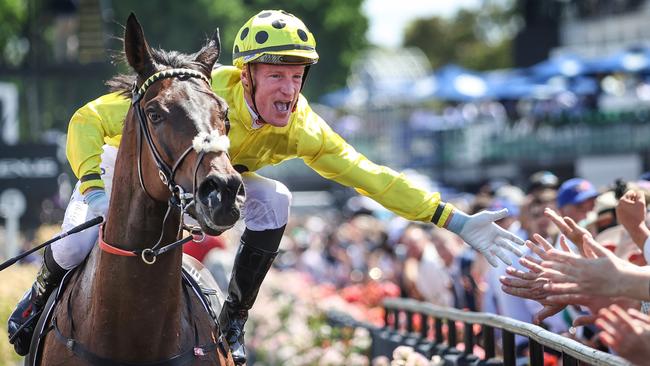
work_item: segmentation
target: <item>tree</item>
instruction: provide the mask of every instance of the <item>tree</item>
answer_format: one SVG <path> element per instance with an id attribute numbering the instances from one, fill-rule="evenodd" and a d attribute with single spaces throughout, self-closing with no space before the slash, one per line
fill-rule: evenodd
<path id="1" fill-rule="evenodd" d="M 26 1 L 20 0 L 0 0 L 0 65 L 7 64 L 15 65 L 21 61 L 25 51 L 20 49 L 25 48 L 24 43 L 23 34 L 25 30 L 28 9 Z"/>
<path id="2" fill-rule="evenodd" d="M 219 61 L 224 64 L 230 63 L 234 37 L 243 21 L 247 16 L 246 8 L 241 0 L 202 0 L 184 1 L 168 0 L 148 1 L 112 0 L 113 18 L 116 26 L 110 32 L 117 37 L 121 37 L 123 33 L 122 26 L 131 12 L 135 13 L 139 20 L 152 47 L 158 47 L 168 50 L 176 50 L 186 53 L 196 52 L 214 31 L 219 27 L 221 38 L 222 54 Z M 117 47 L 121 51 L 122 43 L 118 42 Z"/>
<path id="3" fill-rule="evenodd" d="M 461 10 L 451 19 L 436 17 L 415 20 L 407 28 L 403 42 L 405 46 L 414 46 L 420 48 L 427 56 L 433 67 L 437 68 L 448 63 L 455 63 L 468 68 L 478 70 L 485 70 L 512 67 L 511 51 L 513 39 L 520 22 L 515 10 L 515 1 L 488 1 L 484 6 L 477 10 Z"/>
<path id="4" fill-rule="evenodd" d="M 218 2 L 211 0 L 183 1 L 167 0 L 134 2 L 127 0 L 113 0 L 114 19 L 123 22 L 132 10 L 137 14 L 149 39 L 157 42 L 151 46 L 161 46 L 166 49 L 175 49 L 187 52 L 196 50 L 207 33 L 219 26 L 221 31 L 222 51 L 221 63 L 230 64 L 232 60 L 232 49 L 235 35 L 246 20 L 261 10 L 278 8 L 277 2 L 266 0 L 222 0 Z M 362 0 L 336 0 L 330 1 L 308 0 L 290 0 L 282 3 L 282 9 L 294 14 L 304 21 L 316 38 L 318 51 L 322 61 L 310 70 L 309 81 L 306 85 L 305 93 L 309 96 L 316 96 L 344 85 L 351 62 L 366 45 L 365 34 L 367 27 L 367 20 L 360 11 Z M 121 28 L 116 28 L 113 34 L 121 34 Z"/>

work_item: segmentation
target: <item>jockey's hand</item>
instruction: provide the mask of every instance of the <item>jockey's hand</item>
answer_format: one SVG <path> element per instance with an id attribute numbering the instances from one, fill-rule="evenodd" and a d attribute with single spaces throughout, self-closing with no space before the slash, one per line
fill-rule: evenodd
<path id="1" fill-rule="evenodd" d="M 522 256 L 523 252 L 514 244 L 523 245 L 525 241 L 514 234 L 507 231 L 495 224 L 495 222 L 503 218 L 507 217 L 508 209 L 503 209 L 499 211 L 482 211 L 470 216 L 459 210 L 454 209 L 453 214 L 447 226 L 447 229 L 457 234 L 469 245 L 484 255 L 487 260 L 492 266 L 497 267 L 498 265 L 497 257 L 503 262 L 508 265 L 512 264 L 511 260 L 507 255 L 505 250 L 512 252 L 518 256 Z"/>
<path id="2" fill-rule="evenodd" d="M 84 202 L 87 204 L 90 211 L 94 217 L 100 216 L 105 217 L 108 211 L 109 203 L 108 197 L 103 189 L 93 189 L 84 193 Z"/>

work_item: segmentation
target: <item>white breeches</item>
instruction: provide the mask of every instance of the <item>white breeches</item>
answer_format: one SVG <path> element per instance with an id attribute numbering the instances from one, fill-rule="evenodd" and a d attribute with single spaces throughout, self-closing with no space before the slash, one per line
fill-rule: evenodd
<path id="1" fill-rule="evenodd" d="M 246 199 L 243 209 L 243 216 L 247 228 L 254 231 L 260 231 L 279 228 L 287 224 L 291 199 L 291 194 L 285 185 L 277 181 L 263 177 L 255 173 L 244 173 L 242 176 L 246 194 Z M 64 270 L 73 268 L 84 260 L 97 240 L 98 227 L 94 227 L 66 237 L 52 244 L 51 249 L 55 260 Z M 65 213 L 62 229 L 66 231 L 92 218 L 87 206 L 79 189 L 79 183 L 77 183 Z M 115 160 L 117 153 L 117 149 L 106 144 L 101 159 L 102 179 L 105 185 L 107 194 L 110 198 Z"/>
<path id="2" fill-rule="evenodd" d="M 55 260 L 62 268 L 68 270 L 80 264 L 86 257 L 96 242 L 99 228 L 96 226 L 78 233 L 68 236 L 58 241 L 54 242 L 51 246 L 52 253 Z M 79 190 L 80 182 L 77 182 L 69 203 L 66 209 L 62 226 L 62 230 L 66 231 L 87 221 L 93 218 L 88 209 L 88 205 L 84 201 L 83 196 Z M 112 182 L 114 166 L 117 153 L 117 148 L 104 144 L 100 167 L 102 179 L 104 183 L 106 192 L 109 198 L 112 190 Z"/>
<path id="3" fill-rule="evenodd" d="M 246 196 L 243 211 L 243 215 L 246 227 L 250 230 L 255 231 L 261 231 L 280 228 L 287 224 L 289 215 L 289 211 L 292 195 L 286 186 L 278 181 L 261 176 L 255 173 L 244 173 L 242 175 Z"/>

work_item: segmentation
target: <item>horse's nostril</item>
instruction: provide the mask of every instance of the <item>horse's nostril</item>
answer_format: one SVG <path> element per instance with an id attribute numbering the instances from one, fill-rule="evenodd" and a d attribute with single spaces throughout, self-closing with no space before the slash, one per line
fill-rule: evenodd
<path id="1" fill-rule="evenodd" d="M 202 203 L 207 206 L 211 208 L 213 207 L 213 201 L 219 202 L 221 198 L 220 188 L 217 181 L 213 179 L 207 179 L 200 185 L 198 193 L 199 198 Z"/>
<path id="2" fill-rule="evenodd" d="M 214 191 L 209 194 L 208 201 L 208 207 L 211 209 L 217 208 L 215 207 L 218 206 L 221 201 L 221 192 L 217 191 Z"/>

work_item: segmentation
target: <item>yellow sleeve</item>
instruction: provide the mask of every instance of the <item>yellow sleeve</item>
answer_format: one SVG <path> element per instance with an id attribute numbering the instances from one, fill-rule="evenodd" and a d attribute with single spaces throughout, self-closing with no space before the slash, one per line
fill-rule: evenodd
<path id="1" fill-rule="evenodd" d="M 396 214 L 410 220 L 432 222 L 438 226 L 443 227 L 453 209 L 453 205 L 442 202 L 438 192 L 428 192 L 416 186 L 407 180 L 405 176 L 387 167 L 375 164 L 358 152 L 341 137 L 337 134 L 315 113 L 309 108 L 304 117 L 304 126 L 297 131 L 301 134 L 298 138 L 298 154 L 305 162 L 309 166 L 319 174 L 327 179 L 333 180 L 343 185 L 355 188 L 357 192 L 373 199 Z"/>
<path id="2" fill-rule="evenodd" d="M 130 106 L 130 101 L 118 93 L 110 93 L 90 102 L 76 111 L 69 122 L 66 147 L 66 155 L 74 173 L 81 182 L 80 190 L 83 194 L 90 187 L 104 188 L 104 184 L 101 178 L 100 164 L 103 145 L 108 141 L 116 141 L 121 135 L 126 114 Z"/>

